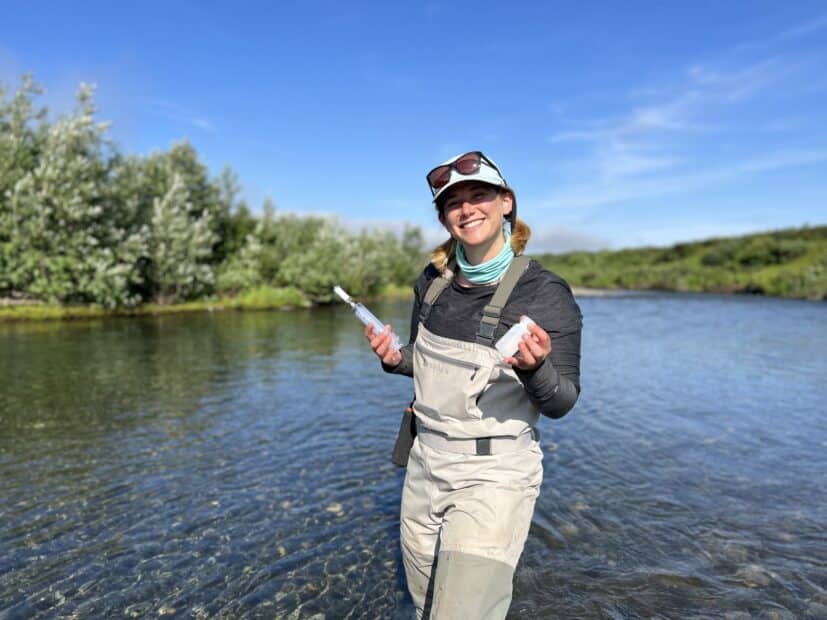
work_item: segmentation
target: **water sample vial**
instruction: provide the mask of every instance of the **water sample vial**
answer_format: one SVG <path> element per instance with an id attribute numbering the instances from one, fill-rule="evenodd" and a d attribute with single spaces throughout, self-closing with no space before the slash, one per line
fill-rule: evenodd
<path id="1" fill-rule="evenodd" d="M 535 324 L 533 320 L 524 315 L 519 322 L 514 324 L 495 344 L 495 348 L 505 357 L 509 357 L 514 355 L 519 351 L 518 346 L 523 334 L 528 333 L 528 325 Z"/>
<path id="2" fill-rule="evenodd" d="M 339 286 L 334 286 L 333 291 L 338 296 L 351 307 L 356 317 L 365 325 L 373 325 L 373 332 L 377 334 L 385 330 L 385 325 L 362 304 L 354 302 L 350 296 Z M 396 333 L 391 332 L 392 341 L 391 346 L 393 350 L 398 350 L 402 347 Z"/>

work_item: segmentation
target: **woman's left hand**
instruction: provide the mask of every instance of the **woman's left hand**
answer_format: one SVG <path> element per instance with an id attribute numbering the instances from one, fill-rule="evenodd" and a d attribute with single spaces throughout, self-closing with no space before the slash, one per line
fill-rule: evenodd
<path id="1" fill-rule="evenodd" d="M 528 333 L 524 334 L 521 341 L 518 346 L 519 352 L 513 356 L 504 358 L 504 362 L 520 370 L 527 371 L 533 370 L 539 367 L 550 354 L 552 349 L 550 337 L 546 331 L 541 327 L 534 323 L 529 323 L 528 328 Z"/>

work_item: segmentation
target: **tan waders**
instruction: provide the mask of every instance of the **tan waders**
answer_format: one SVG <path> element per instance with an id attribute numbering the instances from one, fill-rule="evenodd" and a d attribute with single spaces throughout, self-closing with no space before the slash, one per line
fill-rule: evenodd
<path id="1" fill-rule="evenodd" d="M 513 369 L 502 363 L 500 355 L 490 344 L 503 304 L 528 261 L 517 256 L 510 279 L 507 274 L 486 310 L 477 343 L 471 343 L 438 336 L 423 327 L 430 306 L 441 291 L 427 291 L 413 354 L 417 433 L 409 457 L 401 508 L 401 545 L 408 584 L 419 618 L 474 620 L 504 618 L 510 605 L 513 574 L 525 542 L 542 478 L 542 457 L 534 428 L 538 417 Z"/>

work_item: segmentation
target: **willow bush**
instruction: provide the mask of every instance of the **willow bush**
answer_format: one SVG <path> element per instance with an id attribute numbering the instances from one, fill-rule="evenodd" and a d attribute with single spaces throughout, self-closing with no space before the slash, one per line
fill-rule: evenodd
<path id="1" fill-rule="evenodd" d="M 284 299 L 295 304 L 299 298 L 329 301 L 333 284 L 340 284 L 358 295 L 375 293 L 388 284 L 410 284 L 425 261 L 420 231 L 411 228 L 398 236 L 386 231 L 351 232 L 331 218 L 278 214 L 268 198 L 262 208 L 263 216 L 255 217 L 241 198 L 238 177 L 229 167 L 213 178 L 188 141 L 174 143 L 169 149 L 142 156 L 121 153 L 108 137 L 108 124 L 97 122 L 92 87 L 81 85 L 73 112 L 53 120 L 37 100 L 44 90 L 27 75 L 13 95 L 0 88 L 0 297 L 69 304 L 95 304 L 107 307 L 130 307 L 149 302 L 167 304 L 209 298 L 218 294 L 236 296 L 245 294 L 265 305 Z"/>

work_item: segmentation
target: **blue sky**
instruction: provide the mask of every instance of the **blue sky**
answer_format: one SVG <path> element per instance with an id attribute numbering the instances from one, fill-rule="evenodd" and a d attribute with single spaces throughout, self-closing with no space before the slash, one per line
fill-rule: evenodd
<path id="1" fill-rule="evenodd" d="M 323 2 L 81 2 L 4 2 L 0 27 L 0 83 L 13 89 L 27 71 L 49 90 L 43 101 L 57 113 L 70 109 L 79 82 L 96 83 L 100 119 L 113 121 L 111 135 L 125 151 L 144 154 L 186 137 L 215 174 L 227 163 L 238 172 L 251 208 L 257 210 L 268 194 L 284 212 L 335 214 L 350 227 L 419 225 L 433 242 L 442 239 L 423 177 L 429 168 L 455 154 L 479 148 L 496 160 L 517 193 L 520 214 L 535 230 L 529 250 L 549 251 L 654 245 L 782 227 L 827 223 L 827 2 L 675 2 Z"/>

